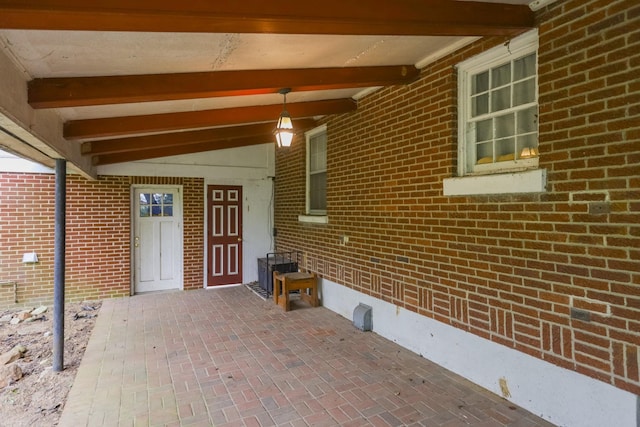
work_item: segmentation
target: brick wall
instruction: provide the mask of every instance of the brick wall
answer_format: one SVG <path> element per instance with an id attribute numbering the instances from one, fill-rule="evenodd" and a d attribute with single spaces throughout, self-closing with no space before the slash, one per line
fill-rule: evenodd
<path id="1" fill-rule="evenodd" d="M 184 178 L 182 182 L 184 192 L 183 195 L 184 232 L 183 241 L 184 289 L 201 289 L 203 286 L 204 274 L 204 247 L 205 221 L 204 217 L 205 195 L 204 179 L 188 179 Z"/>
<path id="2" fill-rule="evenodd" d="M 383 89 L 359 102 L 358 111 L 328 119 L 328 225 L 298 223 L 296 215 L 304 213 L 304 139 L 299 137 L 289 151 L 278 150 L 276 170 L 276 220 L 278 249 L 303 249 L 306 265 L 328 279 L 523 352 L 636 393 L 640 393 L 639 363 L 640 329 L 640 58 L 640 5 L 633 1 L 559 1 L 536 13 L 539 21 L 540 167 L 548 170 L 548 191 L 542 194 L 459 197 L 443 197 L 442 180 L 456 174 L 457 141 L 455 64 L 507 40 L 500 38 L 483 39 L 423 69 L 422 78 L 413 85 Z M 589 317 L 588 321 L 571 318 L 571 312 Z M 341 234 L 350 237 L 346 245 L 338 244 Z"/>
<path id="3" fill-rule="evenodd" d="M 204 193 L 202 179 L 126 177 L 107 176 L 95 181 L 89 181 L 78 176 L 67 176 L 66 262 L 65 294 L 68 300 L 97 299 L 130 295 L 130 189 L 132 184 L 169 184 L 184 185 L 184 289 L 202 288 L 203 273 Z M 22 305 L 53 301 L 53 291 L 55 188 L 55 175 L 4 173 L 0 175 L 0 281 L 16 281 L 18 285 L 18 300 Z M 12 285 L 0 285 L 0 305 L 10 305 L 14 299 Z M 34 266 L 21 263 L 23 253 L 36 250 L 40 262 Z"/>

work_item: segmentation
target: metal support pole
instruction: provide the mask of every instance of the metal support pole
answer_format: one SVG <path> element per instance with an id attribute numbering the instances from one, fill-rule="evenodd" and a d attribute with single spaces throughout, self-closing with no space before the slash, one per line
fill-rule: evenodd
<path id="1" fill-rule="evenodd" d="M 64 322 L 65 300 L 65 246 L 66 229 L 65 225 L 66 215 L 66 160 L 62 159 L 56 159 L 55 192 L 55 214 L 54 269 L 54 302 L 53 325 L 53 371 L 58 372 L 64 370 Z"/>

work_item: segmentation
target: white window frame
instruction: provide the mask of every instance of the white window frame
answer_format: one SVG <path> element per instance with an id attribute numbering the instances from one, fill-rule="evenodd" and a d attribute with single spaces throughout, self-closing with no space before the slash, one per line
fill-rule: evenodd
<path id="1" fill-rule="evenodd" d="M 311 153 L 310 146 L 312 138 L 319 134 L 328 132 L 326 124 L 315 128 L 305 133 L 306 145 L 306 186 L 305 190 L 306 198 L 306 215 L 300 215 L 298 218 L 300 222 L 319 223 L 328 223 L 328 218 L 326 214 L 326 210 L 312 210 L 310 206 L 311 202 L 310 183 L 310 157 Z M 326 173 L 326 168 L 324 172 Z M 326 157 L 326 150 L 325 155 Z"/>
<path id="2" fill-rule="evenodd" d="M 516 38 L 505 44 L 496 47 L 458 64 L 458 178 L 445 179 L 443 187 L 445 195 L 486 194 L 545 192 L 546 182 L 546 171 L 538 169 L 538 157 L 499 162 L 479 166 L 474 166 L 474 170 L 468 170 L 468 145 L 467 136 L 469 132 L 467 125 L 471 112 L 471 105 L 469 101 L 471 92 L 471 76 L 513 60 L 538 51 L 538 30 L 534 29 Z M 538 85 L 536 85 L 536 103 L 538 99 Z"/>

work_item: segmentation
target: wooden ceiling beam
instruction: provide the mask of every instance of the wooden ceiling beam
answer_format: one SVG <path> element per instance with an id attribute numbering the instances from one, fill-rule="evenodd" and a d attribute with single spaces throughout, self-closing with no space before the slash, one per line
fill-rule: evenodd
<path id="1" fill-rule="evenodd" d="M 252 125 L 236 126 L 190 131 L 111 139 L 87 142 L 83 143 L 81 147 L 82 154 L 95 156 L 108 154 L 161 149 L 159 148 L 182 146 L 219 141 L 249 138 L 259 136 L 270 135 L 273 140 L 274 123 L 262 123 Z M 316 121 L 312 119 L 293 120 L 294 129 L 297 134 L 301 134 L 306 130 L 315 126 Z"/>
<path id="2" fill-rule="evenodd" d="M 170 0 L 92 0 L 0 0 L 0 28 L 55 30 L 118 31 L 171 32 L 236 33 L 378 35 L 478 36 L 493 35 L 512 35 L 534 27 L 534 15 L 528 6 L 468 1 L 436 0 L 368 0 L 365 4 L 360 0 L 324 0 L 320 8 L 315 2 L 294 2 L 282 0 L 205 1 L 177 2 Z"/>
<path id="3" fill-rule="evenodd" d="M 251 136 L 240 138 L 209 141 L 192 144 L 178 145 L 150 149 L 146 149 L 124 152 L 92 156 L 92 162 L 94 166 L 143 160 L 171 156 L 196 153 L 215 150 L 234 148 L 273 142 L 273 135 L 270 133 L 266 134 Z"/>
<path id="4" fill-rule="evenodd" d="M 70 121 L 64 124 L 64 138 L 71 140 L 86 140 L 135 134 L 173 131 L 177 130 L 197 128 L 211 128 L 211 127 L 263 122 L 271 122 L 273 128 L 282 110 L 282 104 L 242 107 L 149 115 L 103 118 Z M 340 114 L 356 110 L 357 104 L 351 99 L 337 99 L 298 103 L 287 103 L 287 109 L 294 119 L 335 114 Z"/>
<path id="5" fill-rule="evenodd" d="M 247 70 L 143 75 L 108 76 L 58 78 L 40 78 L 32 80 L 28 83 L 28 94 L 29 104 L 34 108 L 56 108 L 189 99 L 269 94 L 276 93 L 285 86 L 295 92 L 382 86 L 410 83 L 419 77 L 419 70 L 412 65 L 388 66 L 268 70 Z"/>

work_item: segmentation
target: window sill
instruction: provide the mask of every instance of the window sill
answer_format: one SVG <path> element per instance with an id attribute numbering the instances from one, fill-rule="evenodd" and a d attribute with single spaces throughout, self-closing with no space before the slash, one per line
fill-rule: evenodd
<path id="1" fill-rule="evenodd" d="M 330 221 L 328 221 L 328 216 L 324 215 L 299 215 L 298 217 L 298 221 L 301 222 L 307 223 L 326 224 Z"/>
<path id="2" fill-rule="evenodd" d="M 443 192 L 445 196 L 468 195 L 502 194 L 529 193 L 538 193 L 546 191 L 546 169 L 536 169 L 528 171 L 502 174 L 475 176 L 469 176 L 457 178 L 448 178 L 443 180 Z"/>

